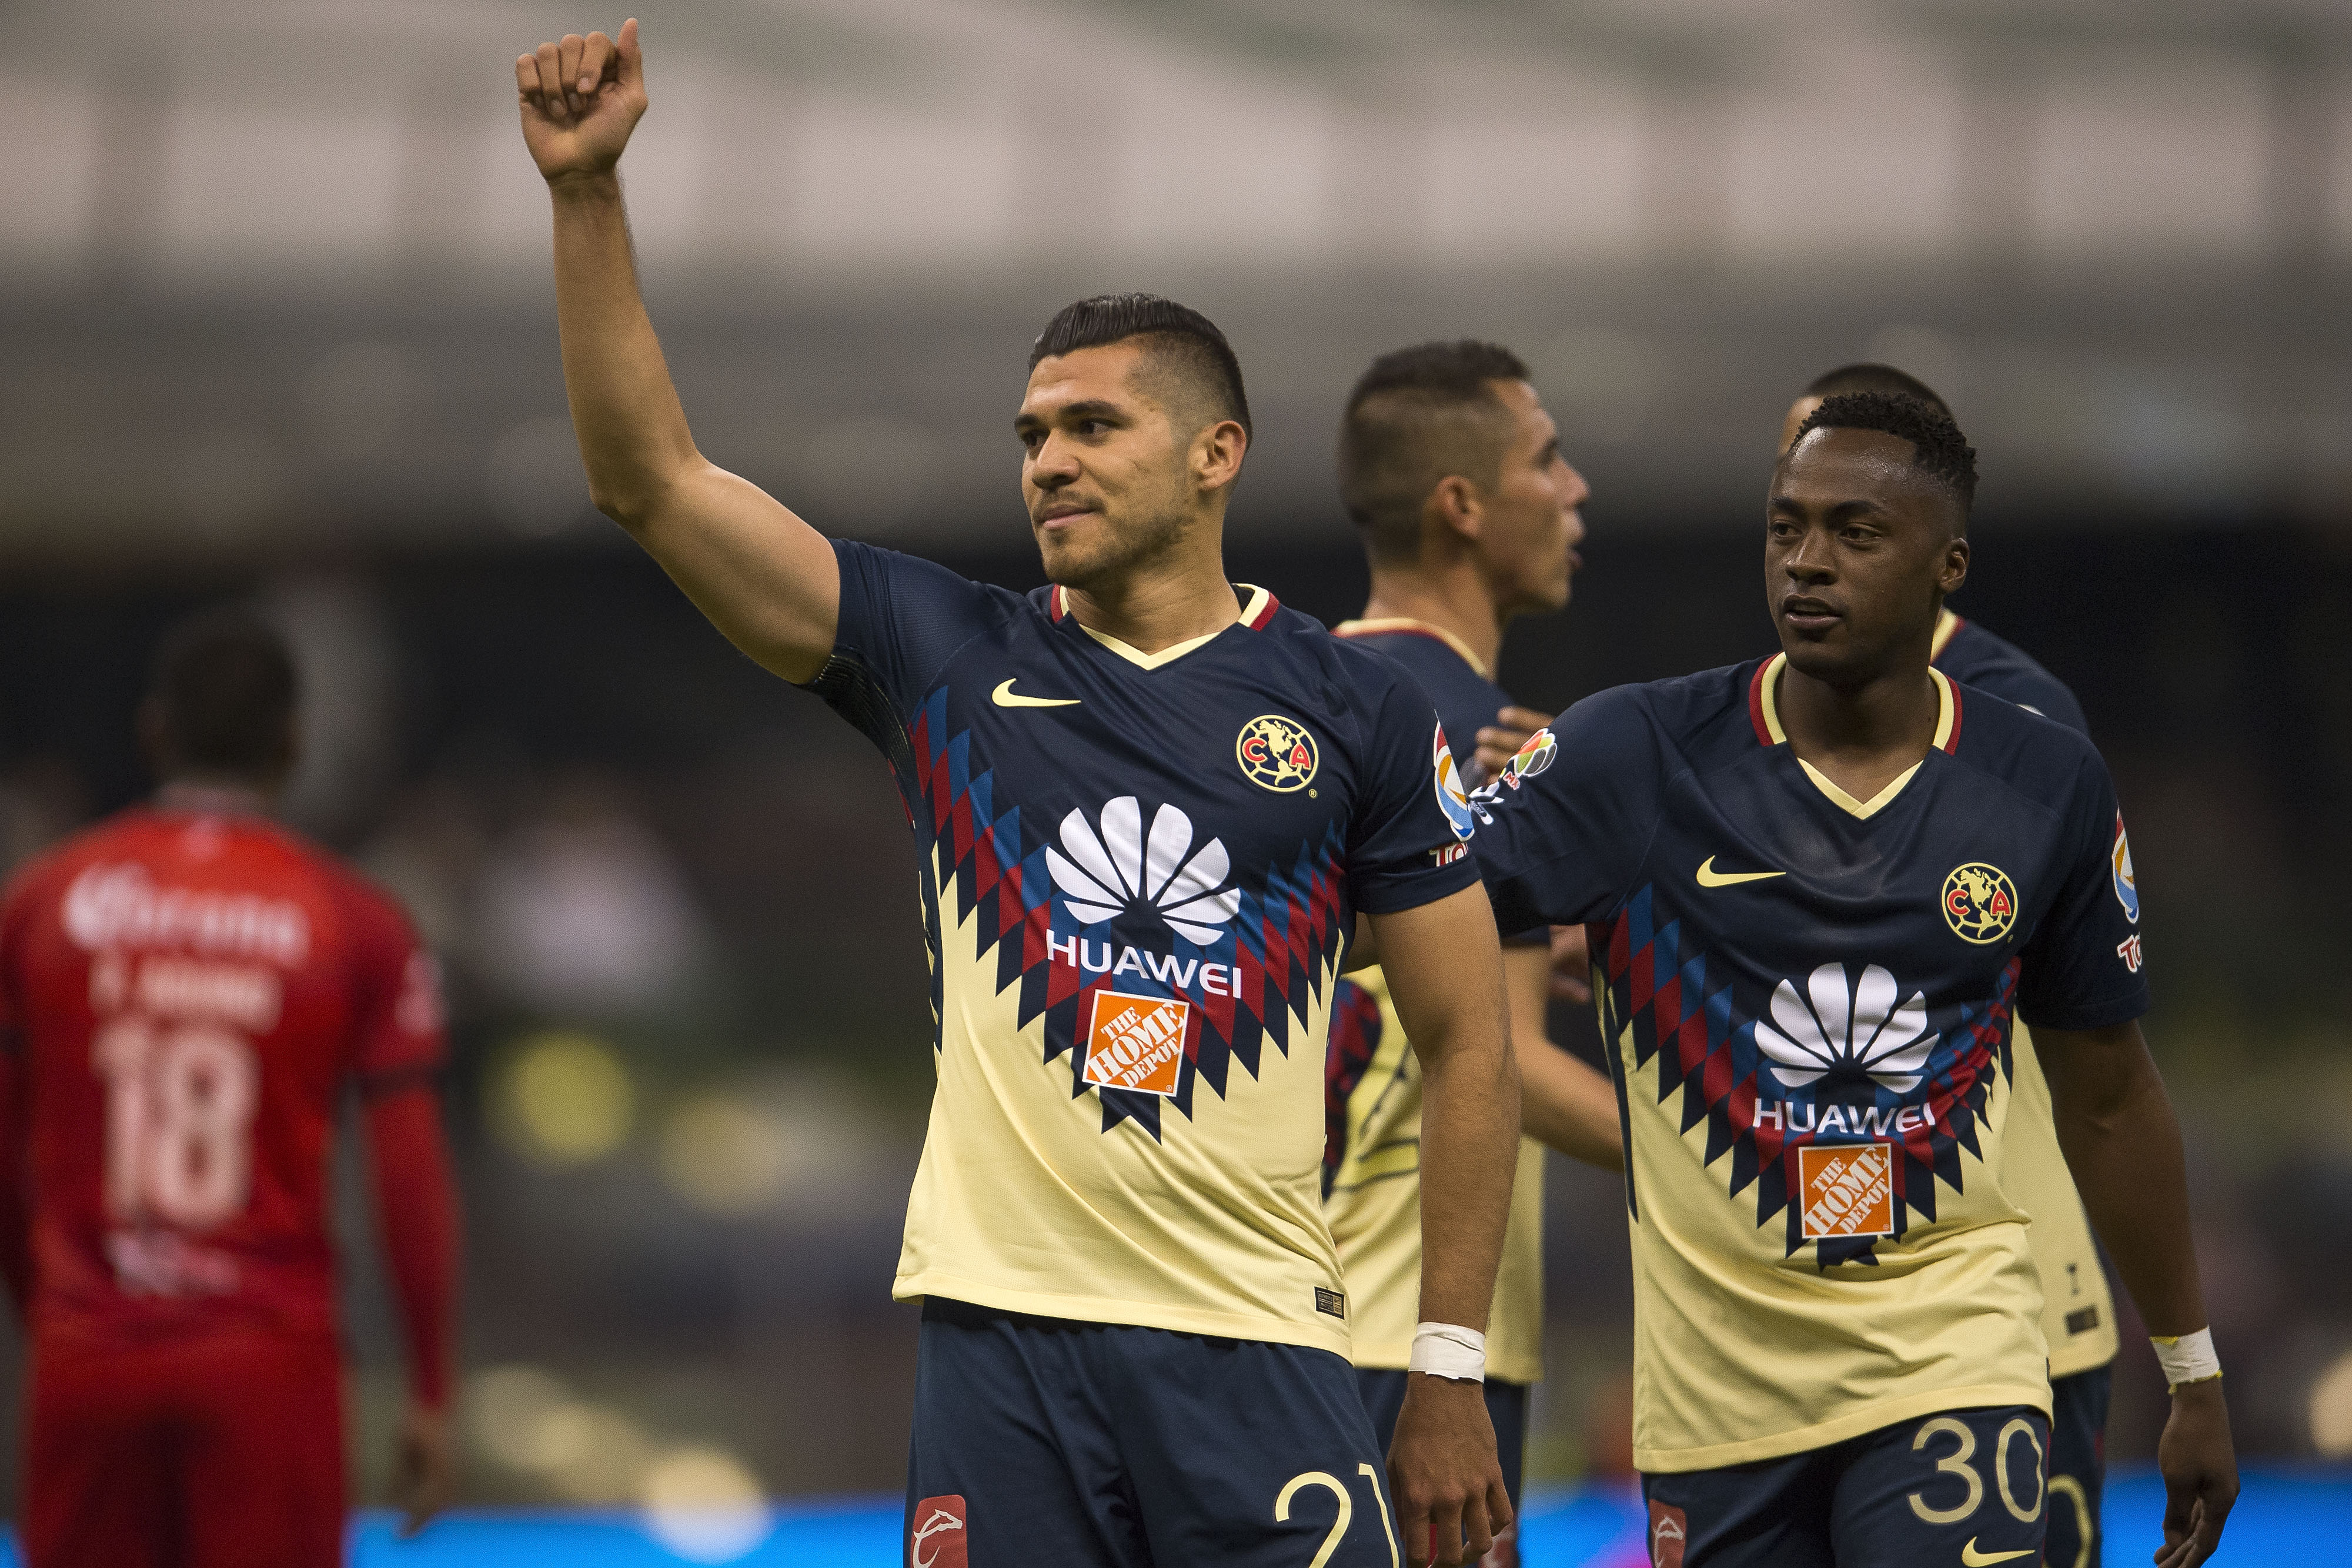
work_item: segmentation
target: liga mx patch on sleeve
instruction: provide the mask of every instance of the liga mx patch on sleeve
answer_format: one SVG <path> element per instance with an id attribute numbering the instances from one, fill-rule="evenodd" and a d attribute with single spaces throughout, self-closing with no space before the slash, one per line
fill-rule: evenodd
<path id="1" fill-rule="evenodd" d="M 909 1513 L 908 1560 L 916 1568 L 968 1568 L 968 1511 L 965 1499 L 958 1493 L 922 1499 Z"/>

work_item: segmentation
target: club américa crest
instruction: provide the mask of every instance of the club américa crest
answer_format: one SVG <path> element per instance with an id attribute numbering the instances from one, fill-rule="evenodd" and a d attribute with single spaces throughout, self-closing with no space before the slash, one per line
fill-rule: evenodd
<path id="1" fill-rule="evenodd" d="M 1253 782 L 1276 792 L 1292 792 L 1311 785 L 1320 765 L 1316 739 L 1304 726 L 1287 716 L 1267 714 L 1252 719 L 1243 726 L 1236 739 L 1236 758 L 1243 773 Z"/>
<path id="2" fill-rule="evenodd" d="M 2006 936 L 2014 925 L 2018 909 L 2017 893 L 2010 878 L 1998 868 L 1984 862 L 1968 862 L 1953 869 L 1945 880 L 1941 895 L 1942 911 L 1951 930 L 1963 940 L 1979 946 L 1993 944 Z"/>

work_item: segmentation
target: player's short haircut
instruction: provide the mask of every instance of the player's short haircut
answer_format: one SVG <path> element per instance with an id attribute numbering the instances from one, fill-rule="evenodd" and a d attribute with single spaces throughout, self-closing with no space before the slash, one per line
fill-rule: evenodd
<path id="1" fill-rule="evenodd" d="M 1171 299 L 1144 292 L 1097 296 L 1076 301 L 1059 310 L 1034 343 L 1027 364 L 1032 371 L 1045 359 L 1140 338 L 1155 368 L 1173 374 L 1208 415 L 1203 423 L 1227 419 L 1239 423 L 1246 434 L 1254 434 L 1242 374 L 1236 356 L 1222 331 L 1205 316 Z"/>
<path id="2" fill-rule="evenodd" d="M 1877 392 L 1908 397 L 1925 403 L 1948 420 L 1955 418 L 1948 405 L 1927 384 L 1899 369 L 1880 363 L 1865 362 L 1843 366 L 1821 374 L 1806 386 L 1802 395 L 1822 397 L 1853 392 Z"/>
<path id="3" fill-rule="evenodd" d="M 1349 395 L 1341 427 L 1337 463 L 1343 506 L 1364 535 L 1368 552 L 1380 564 L 1408 564 L 1420 555 L 1422 507 L 1435 486 L 1449 476 L 1461 476 L 1488 489 L 1497 485 L 1511 431 L 1508 411 L 1492 383 L 1528 379 L 1528 367 L 1507 349 L 1489 342 L 1462 340 L 1424 343 L 1383 354 L 1363 373 Z"/>
<path id="4" fill-rule="evenodd" d="M 186 769 L 241 776 L 263 773 L 284 765 L 299 691 L 298 673 L 286 642 L 278 631 L 248 612 L 228 609 L 203 612 L 175 627 L 164 639 L 155 663 L 151 694 L 172 764 Z"/>
<path id="5" fill-rule="evenodd" d="M 1949 490 L 1957 501 L 1962 528 L 1972 506 L 1977 480 L 1976 454 L 1948 413 L 1911 396 L 1874 391 L 1830 395 L 1800 427 L 1790 450 L 1815 430 L 1851 429 L 1885 433 L 1912 444 L 1911 467 Z"/>

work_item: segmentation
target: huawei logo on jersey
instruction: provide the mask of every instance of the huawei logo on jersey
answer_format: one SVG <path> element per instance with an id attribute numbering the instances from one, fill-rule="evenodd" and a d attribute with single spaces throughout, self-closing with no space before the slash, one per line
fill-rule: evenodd
<path id="1" fill-rule="evenodd" d="M 1791 980 L 1780 981 L 1770 1000 L 1771 1024 L 1760 1020 L 1754 1026 L 1757 1047 L 1772 1061 L 1775 1077 L 1791 1088 L 1811 1084 L 1839 1067 L 1859 1070 L 1887 1090 L 1906 1094 L 1918 1085 L 1927 1059 L 1940 1037 L 1927 1030 L 1923 994 L 1916 991 L 1898 1004 L 1899 986 L 1888 969 L 1873 964 L 1863 968 L 1858 983 L 1850 985 L 1843 964 L 1822 964 L 1809 977 L 1807 996 L 1801 1000 Z"/>
<path id="2" fill-rule="evenodd" d="M 144 865 L 131 863 L 89 866 L 70 885 L 63 900 L 62 922 L 75 944 L 88 951 L 121 947 L 181 947 L 205 954 L 229 954 L 266 959 L 289 967 L 300 965 L 308 956 L 309 927 L 306 914 L 298 903 L 247 894 L 156 886 Z"/>
<path id="3" fill-rule="evenodd" d="M 1213 946 L 1239 908 L 1240 890 L 1220 887 L 1229 872 L 1229 857 L 1220 840 L 1213 838 L 1193 853 L 1192 821 L 1180 808 L 1165 803 L 1154 813 L 1147 838 L 1138 799 L 1130 796 L 1113 799 L 1101 809 L 1099 835 L 1081 810 L 1070 812 L 1060 824 L 1061 851 L 1047 847 L 1045 859 L 1055 884 L 1065 894 L 1069 913 L 1085 925 L 1110 920 L 1137 902 L 1151 905 L 1174 932 L 1198 946 Z"/>

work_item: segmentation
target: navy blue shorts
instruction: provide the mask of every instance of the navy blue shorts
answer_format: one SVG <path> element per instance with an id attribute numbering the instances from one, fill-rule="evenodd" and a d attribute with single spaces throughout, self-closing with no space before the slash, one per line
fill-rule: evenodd
<path id="1" fill-rule="evenodd" d="M 2053 1414 L 2050 1465 L 2052 1499 L 2044 1557 L 2049 1568 L 2102 1568 L 2102 1542 L 2099 1530 L 2104 1484 L 2104 1441 L 2112 1383 L 2111 1364 L 2053 1381 Z"/>
<path id="2" fill-rule="evenodd" d="M 1824 1568 L 1912 1564 L 1926 1568 L 2010 1563 L 2026 1568 L 2040 1564 L 2051 1492 L 2046 1484 L 2050 1424 L 2038 1409 L 2012 1406 L 1950 1411 L 1906 1421 L 1835 1445 L 1779 1458 L 1697 1471 L 1643 1475 L 1654 1568 Z"/>
<path id="3" fill-rule="evenodd" d="M 1021 1315 L 931 1297 L 923 1307 L 908 1492 L 906 1568 L 1145 1568 L 1212 1563 L 1240 1568 L 1390 1568 L 1400 1559 L 1383 1461 L 1348 1361 L 1327 1350 Z"/>

